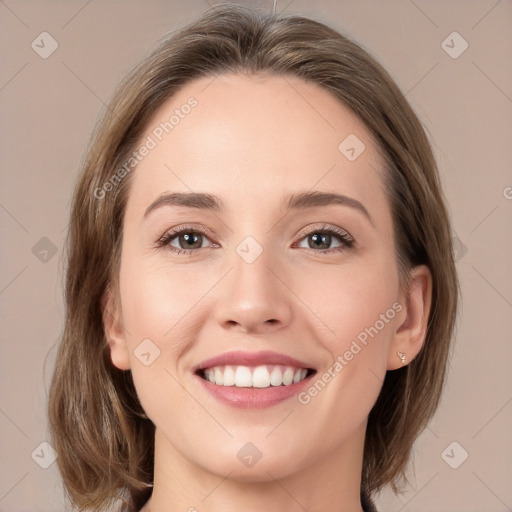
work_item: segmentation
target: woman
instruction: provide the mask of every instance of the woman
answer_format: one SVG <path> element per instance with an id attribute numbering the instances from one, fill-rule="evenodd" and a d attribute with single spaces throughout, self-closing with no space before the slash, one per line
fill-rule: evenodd
<path id="1" fill-rule="evenodd" d="M 174 510 L 375 511 L 372 496 L 388 483 L 398 493 L 414 441 L 435 412 L 441 394 L 457 307 L 458 285 L 452 250 L 450 224 L 433 154 L 421 124 L 388 73 L 358 45 L 323 24 L 303 17 L 257 13 L 243 6 L 219 4 L 208 10 L 201 18 L 165 40 L 122 82 L 97 128 L 87 152 L 74 195 L 68 242 L 65 326 L 50 393 L 49 422 L 60 471 L 71 502 L 81 510 L 105 510 L 121 497 L 123 510 L 153 512 Z"/>

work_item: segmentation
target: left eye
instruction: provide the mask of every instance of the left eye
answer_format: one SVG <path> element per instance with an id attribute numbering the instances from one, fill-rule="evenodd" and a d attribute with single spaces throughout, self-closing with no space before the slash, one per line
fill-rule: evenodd
<path id="1" fill-rule="evenodd" d="M 330 246 L 333 240 L 336 239 L 340 242 L 338 246 L 332 249 L 337 249 L 345 247 L 349 248 L 353 246 L 353 239 L 346 232 L 339 233 L 338 231 L 327 228 L 328 229 L 318 230 L 312 232 L 301 239 L 305 241 L 309 239 L 313 241 L 309 243 L 307 248 L 316 249 L 323 249 L 317 252 L 325 252 L 329 250 L 329 248 L 325 249 L 319 246 L 324 245 Z"/>

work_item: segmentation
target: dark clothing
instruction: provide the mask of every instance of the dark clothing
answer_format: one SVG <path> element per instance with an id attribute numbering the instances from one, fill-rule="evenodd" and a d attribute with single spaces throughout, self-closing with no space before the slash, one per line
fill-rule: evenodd
<path id="1" fill-rule="evenodd" d="M 361 492 L 361 504 L 364 511 L 365 512 L 378 512 L 375 505 L 370 497 L 370 496 L 363 492 Z"/>

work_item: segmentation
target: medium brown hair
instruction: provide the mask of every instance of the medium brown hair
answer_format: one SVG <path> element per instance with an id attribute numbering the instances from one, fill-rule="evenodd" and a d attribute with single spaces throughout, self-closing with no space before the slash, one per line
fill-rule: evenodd
<path id="1" fill-rule="evenodd" d="M 364 492 L 373 493 L 389 483 L 397 493 L 399 483 L 403 481 L 413 442 L 434 414 L 441 395 L 456 316 L 458 289 L 449 218 L 432 149 L 421 123 L 389 74 L 359 45 L 318 21 L 295 15 L 258 12 L 238 5 L 217 4 L 188 26 L 161 41 L 153 52 L 125 77 L 101 117 L 86 152 L 74 192 L 67 242 L 67 270 L 65 288 L 66 319 L 50 391 L 48 412 L 51 439 L 68 498 L 81 510 L 102 511 L 124 494 L 130 510 L 138 510 L 149 497 L 153 478 L 155 428 L 139 402 L 130 371 L 120 371 L 112 364 L 102 316 L 103 300 L 108 289 L 117 297 L 123 219 L 132 173 L 117 172 L 135 150 L 150 120 L 160 106 L 191 80 L 226 73 L 265 73 L 302 78 L 329 91 L 362 120 L 375 139 L 385 162 L 382 174 L 392 213 L 397 261 L 402 285 L 407 283 L 410 268 L 423 263 L 429 267 L 433 280 L 432 303 L 424 345 L 418 356 L 405 367 L 387 372 L 380 395 L 369 415 L 364 451 L 362 482 Z M 112 177 L 117 174 L 117 182 L 112 186 Z"/>

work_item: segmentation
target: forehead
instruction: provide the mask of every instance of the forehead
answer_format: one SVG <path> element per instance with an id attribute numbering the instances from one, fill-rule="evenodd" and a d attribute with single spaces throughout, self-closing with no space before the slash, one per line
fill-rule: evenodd
<path id="1" fill-rule="evenodd" d="M 381 177 L 381 160 L 378 149 L 364 123 L 328 91 L 315 84 L 290 76 L 230 74 L 197 79 L 184 86 L 154 114 L 140 142 L 151 141 L 151 150 L 142 158 L 134 172 L 129 201 L 139 212 L 160 194 L 172 191 L 212 193 L 219 196 L 227 206 L 239 210 L 242 205 L 246 207 L 262 205 L 279 207 L 278 200 L 288 193 L 307 190 L 335 191 L 352 196 L 361 201 L 371 201 L 375 207 L 385 206 Z"/>

